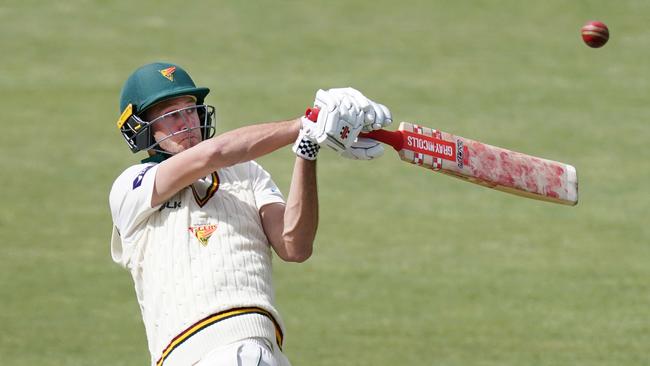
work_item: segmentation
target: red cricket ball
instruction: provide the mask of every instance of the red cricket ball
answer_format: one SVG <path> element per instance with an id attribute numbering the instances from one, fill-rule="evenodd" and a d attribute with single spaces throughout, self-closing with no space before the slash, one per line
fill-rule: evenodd
<path id="1" fill-rule="evenodd" d="M 590 47 L 595 48 L 599 48 L 605 45 L 609 38 L 609 31 L 607 26 L 603 23 L 599 21 L 588 21 L 581 29 L 581 33 L 583 41 Z"/>

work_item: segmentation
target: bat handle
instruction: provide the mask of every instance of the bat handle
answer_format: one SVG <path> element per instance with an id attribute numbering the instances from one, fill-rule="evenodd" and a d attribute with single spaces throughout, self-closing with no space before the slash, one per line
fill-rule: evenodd
<path id="1" fill-rule="evenodd" d="M 401 131 L 392 131 L 380 129 L 381 130 L 376 130 L 366 133 L 360 133 L 360 137 L 370 138 L 384 143 L 389 145 L 393 147 L 397 151 L 402 150 L 403 144 L 403 137 Z"/>
<path id="2" fill-rule="evenodd" d="M 317 122 L 317 120 L 320 110 L 318 107 L 309 107 L 306 109 L 305 116 L 305 117 L 309 120 L 313 122 Z"/>
<path id="3" fill-rule="evenodd" d="M 384 143 L 389 145 L 393 147 L 396 151 L 401 151 L 403 144 L 403 137 L 401 131 L 391 131 L 380 129 L 382 130 L 375 130 L 368 133 L 360 133 L 360 137 L 370 138 Z M 317 107 L 308 107 L 305 113 L 305 117 L 312 121 L 316 123 L 320 109 Z"/>

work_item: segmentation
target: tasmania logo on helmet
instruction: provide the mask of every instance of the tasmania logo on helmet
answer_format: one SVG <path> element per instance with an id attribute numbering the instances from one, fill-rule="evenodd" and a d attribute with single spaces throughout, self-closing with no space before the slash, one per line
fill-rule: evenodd
<path id="1" fill-rule="evenodd" d="M 176 67 L 174 66 L 172 66 L 158 71 L 162 74 L 162 76 L 173 82 L 174 80 L 174 72 L 176 71 Z"/>

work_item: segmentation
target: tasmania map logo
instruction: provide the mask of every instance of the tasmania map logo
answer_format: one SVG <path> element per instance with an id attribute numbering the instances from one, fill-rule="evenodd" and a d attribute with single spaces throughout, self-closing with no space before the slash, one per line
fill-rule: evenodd
<path id="1" fill-rule="evenodd" d="M 176 71 L 176 67 L 174 66 L 167 68 L 159 71 L 163 77 L 164 77 L 173 82 L 174 80 L 174 72 Z"/>

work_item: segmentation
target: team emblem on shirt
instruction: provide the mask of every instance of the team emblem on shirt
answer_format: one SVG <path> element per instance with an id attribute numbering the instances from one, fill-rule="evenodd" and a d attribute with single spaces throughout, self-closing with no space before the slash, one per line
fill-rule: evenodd
<path id="1" fill-rule="evenodd" d="M 212 234 L 216 231 L 217 225 L 215 224 L 209 224 L 205 225 L 196 225 L 189 227 L 189 231 L 194 235 L 203 246 L 207 246 L 208 241 Z"/>

